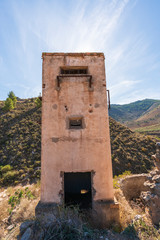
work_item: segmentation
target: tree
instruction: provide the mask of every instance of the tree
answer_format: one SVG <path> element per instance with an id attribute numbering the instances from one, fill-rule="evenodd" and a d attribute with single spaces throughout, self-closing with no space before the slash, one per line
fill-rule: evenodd
<path id="1" fill-rule="evenodd" d="M 5 111 L 9 111 L 13 109 L 14 109 L 13 99 L 12 101 L 12 99 L 8 97 L 5 101 L 4 109 Z"/>
<path id="2" fill-rule="evenodd" d="M 13 106 L 16 107 L 17 98 L 16 97 L 13 91 L 10 91 L 8 95 L 9 98 L 12 99 L 13 103 Z"/>

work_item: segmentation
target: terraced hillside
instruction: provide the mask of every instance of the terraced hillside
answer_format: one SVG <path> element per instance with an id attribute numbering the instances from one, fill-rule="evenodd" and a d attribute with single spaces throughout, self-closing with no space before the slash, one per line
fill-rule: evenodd
<path id="1" fill-rule="evenodd" d="M 0 103 L 0 185 L 7 185 L 21 183 L 32 182 L 40 178 L 40 160 L 41 138 L 41 109 L 36 107 L 35 99 L 27 99 L 25 100 L 18 100 L 16 109 L 9 112 L 4 112 L 2 108 L 4 104 L 3 100 Z M 146 172 L 151 168 L 153 164 L 150 156 L 155 153 L 155 142 L 149 137 L 145 137 L 142 135 L 132 132 L 131 130 L 110 118 L 110 124 L 111 138 L 112 150 L 113 172 L 117 175 L 127 170 L 129 170 L 134 173 Z"/>

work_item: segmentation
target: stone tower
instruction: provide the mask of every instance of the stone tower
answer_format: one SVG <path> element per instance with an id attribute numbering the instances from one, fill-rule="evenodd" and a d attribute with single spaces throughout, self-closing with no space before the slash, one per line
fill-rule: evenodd
<path id="1" fill-rule="evenodd" d="M 96 216 L 96 220 L 101 226 L 114 219 L 116 206 L 114 199 L 112 177 L 111 148 L 110 144 L 109 123 L 106 89 L 104 53 L 42 53 L 43 60 L 42 83 L 43 92 L 42 93 L 42 141 L 41 164 L 41 199 L 37 211 L 42 207 L 50 206 L 58 204 L 79 204 L 80 208 L 85 208 L 92 212 L 92 217 Z"/>

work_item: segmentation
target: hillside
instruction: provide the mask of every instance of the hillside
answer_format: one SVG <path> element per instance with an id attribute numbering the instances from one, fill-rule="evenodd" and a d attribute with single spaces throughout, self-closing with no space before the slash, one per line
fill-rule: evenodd
<path id="1" fill-rule="evenodd" d="M 155 142 L 149 136 L 145 136 L 134 132 L 125 126 L 117 122 L 113 119 L 110 116 L 110 127 L 111 143 L 112 157 L 113 171 L 114 175 L 120 174 L 126 170 L 128 170 L 132 172 L 133 173 L 138 173 L 147 172 L 153 165 L 153 161 L 152 163 L 151 156 L 155 151 Z"/>
<path id="2" fill-rule="evenodd" d="M 2 109 L 3 103 L 1 101 L 0 118 L 1 118 L 0 125 L 0 165 L 4 166 L 9 164 L 9 166 L 1 168 L 1 176 L 0 183 L 3 185 L 7 185 L 11 183 L 15 183 L 26 181 L 27 179 L 31 180 L 40 177 L 40 160 L 41 138 L 41 131 L 40 127 L 41 119 L 41 109 L 37 108 L 35 102 L 34 104 L 34 99 L 26 99 L 28 100 L 17 101 L 17 108 L 5 114 Z"/>
<path id="3" fill-rule="evenodd" d="M 111 104 L 111 108 L 109 111 L 110 116 L 116 120 L 122 123 L 129 121 L 135 120 L 142 116 L 146 113 L 152 110 L 160 105 L 160 100 L 146 99 L 144 100 L 138 101 L 128 104 L 118 105 L 120 104 Z"/>
<path id="4" fill-rule="evenodd" d="M 112 117 L 120 122 L 125 124 L 128 127 L 137 132 L 143 133 L 154 136 L 158 140 L 160 140 L 160 100 L 156 100 L 147 99 L 140 101 L 138 101 L 133 103 L 122 105 L 111 105 L 111 108 L 109 112 Z"/>
<path id="5" fill-rule="evenodd" d="M 41 109 L 36 107 L 35 99 L 28 99 L 24 100 L 18 100 L 16 109 L 6 113 L 2 109 L 4 103 L 0 101 L 0 119 L 1 117 L 0 126 L 0 185 L 5 185 L 30 182 L 37 180 L 40 176 L 40 160 L 41 138 Z M 134 133 L 131 130 L 110 118 L 110 124 L 111 138 L 112 150 L 113 172 L 115 176 L 129 169 L 133 173 L 147 172 L 153 164 L 150 156 L 155 153 L 155 142 L 149 137 L 145 137 L 142 135 Z"/>
<path id="6" fill-rule="evenodd" d="M 146 132 L 147 134 L 154 135 L 158 136 L 160 139 L 160 105 L 156 106 L 158 105 L 153 104 L 148 110 L 148 111 L 137 119 L 133 121 L 127 122 L 126 123 L 127 126 L 136 131 L 141 132 Z"/>

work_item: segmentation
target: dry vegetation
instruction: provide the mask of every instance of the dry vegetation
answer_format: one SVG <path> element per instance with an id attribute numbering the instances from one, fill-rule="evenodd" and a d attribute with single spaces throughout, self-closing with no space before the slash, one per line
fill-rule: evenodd
<path id="1" fill-rule="evenodd" d="M 115 121 L 114 119 L 110 118 L 110 125 L 111 145 L 112 155 L 113 171 L 114 175 L 118 175 L 122 173 L 127 170 L 127 171 L 131 171 L 131 173 L 144 173 L 151 169 L 153 165 L 153 160 L 152 162 L 151 157 L 155 152 L 155 142 L 150 136 L 146 136 L 136 133 L 135 133 L 128 128 L 121 124 Z"/>
<path id="2" fill-rule="evenodd" d="M 31 219 L 30 220 L 35 218 L 35 208 L 39 200 L 40 189 L 40 185 L 39 182 L 36 184 L 21 186 L 19 185 L 15 187 L 9 187 L 5 189 L 1 189 L 0 196 L 0 225 L 0 239 L 6 239 L 10 240 L 17 239 L 16 237 L 19 233 L 19 228 L 21 223 L 29 219 Z M 24 192 L 25 192 L 26 187 L 27 187 L 34 197 L 33 198 L 29 198 L 25 196 L 19 199 L 19 203 L 15 204 L 14 208 L 13 209 L 11 213 L 10 209 L 11 211 L 11 206 L 9 203 L 9 199 L 14 196 L 18 189 Z"/>
<path id="3" fill-rule="evenodd" d="M 129 239 L 138 240 L 155 240 L 160 239 L 160 233 L 158 229 L 152 225 L 151 221 L 144 209 L 138 205 L 127 201 L 123 195 L 122 191 L 119 189 L 115 189 L 115 195 L 120 205 L 120 224 L 113 224 L 110 229 L 100 230 L 93 229 L 87 224 L 86 226 L 86 218 L 84 221 L 83 217 L 78 219 L 77 210 L 76 208 L 74 212 L 74 217 L 72 213 L 71 220 L 69 214 L 68 216 L 69 211 L 62 208 L 59 209 L 60 213 L 60 216 L 57 220 L 57 227 L 55 223 L 44 231 L 46 238 L 44 239 L 55 239 L 50 237 L 56 235 L 58 239 L 84 239 L 97 240 L 101 239 L 118 240 L 131 240 Z M 2 213 L 0 216 L 0 239 L 5 240 L 16 240 L 18 235 L 20 234 L 20 225 L 25 221 L 29 220 L 33 221 L 33 226 L 35 229 L 35 207 L 39 201 L 40 187 L 40 183 L 35 184 L 23 186 L 19 185 L 15 187 L 10 187 L 7 189 L 1 189 L 0 196 L 1 200 L 0 205 L 0 212 Z M 19 190 L 25 192 L 26 186 L 34 197 L 28 199 L 24 194 L 23 196 L 17 204 L 16 203 L 13 210 L 10 214 L 11 205 L 9 203 L 10 198 L 16 195 L 15 193 Z M 61 234 L 55 235 L 59 232 L 60 230 Z M 79 238 L 75 238 L 76 235 Z M 70 236 L 69 238 L 66 236 Z"/>
<path id="4" fill-rule="evenodd" d="M 25 100 L 19 100 L 15 109 L 5 113 L 2 108 L 5 102 L 0 101 L 0 116 L 1 120 L 0 125 L 0 184 L 2 188 L 0 194 L 0 239 L 8 239 L 12 240 L 17 239 L 17 235 L 19 234 L 19 227 L 21 223 L 27 220 L 31 220 L 35 218 L 34 211 L 39 199 L 40 186 L 39 182 L 40 172 L 40 160 L 41 128 L 41 108 L 37 107 L 35 103 L 35 99 L 29 99 Z M 122 174 L 120 177 L 124 177 L 126 174 L 146 172 L 152 168 L 153 164 L 150 156 L 155 153 L 155 142 L 151 137 L 147 137 L 133 132 L 129 129 L 110 118 L 110 125 L 112 152 L 112 158 L 114 175 Z M 120 225 L 114 224 L 111 229 L 103 232 L 95 231 L 89 228 L 84 230 L 89 232 L 88 239 L 97 239 L 95 233 L 98 236 L 106 237 L 110 240 L 117 239 L 140 239 L 144 240 L 149 239 L 160 239 L 159 233 L 158 232 L 146 217 L 147 216 L 145 212 L 135 204 L 134 206 L 125 200 L 122 193 L 118 187 L 117 177 L 115 177 L 114 182 L 117 189 L 115 191 L 116 196 L 120 204 Z M 143 218 L 136 220 L 135 217 L 140 214 Z M 124 175 L 122 173 L 127 170 Z M 123 233 L 119 234 L 120 230 Z"/>
<path id="5" fill-rule="evenodd" d="M 41 109 L 36 106 L 35 99 L 30 99 L 26 100 L 17 101 L 17 105 L 15 109 L 8 112 L 4 112 L 2 108 L 3 104 L 1 101 L 0 114 L 1 119 L 0 124 L 0 185 L 6 186 L 12 184 L 17 184 L 20 182 L 24 182 L 24 183 L 28 181 L 32 182 L 40 178 L 40 155 L 41 135 L 40 131 L 41 117 Z"/>
<path id="6" fill-rule="evenodd" d="M 15 185 L 21 183 L 31 183 L 37 181 L 40 177 L 40 161 L 41 139 L 41 108 L 36 106 L 35 99 L 29 99 L 25 100 L 18 100 L 15 109 L 5 113 L 2 108 L 4 104 L 3 100 L 0 103 L 0 116 L 1 120 L 0 123 L 0 186 L 6 186 Z M 155 142 L 149 137 L 145 137 L 142 135 L 134 133 L 129 129 L 110 118 L 111 143 L 112 149 L 112 158 L 114 175 L 120 174 L 126 170 L 136 173 L 146 172 L 151 169 L 152 166 L 151 155 L 155 153 Z"/>
<path id="7" fill-rule="evenodd" d="M 149 215 L 148 214 L 148 210 L 147 208 L 143 208 L 136 202 L 131 201 L 127 201 L 123 195 L 122 191 L 120 189 L 116 189 L 115 191 L 115 195 L 120 205 L 120 212 L 119 210 L 120 216 L 120 222 L 121 230 L 120 228 L 121 233 L 126 233 L 124 234 L 128 235 L 128 239 L 150 240 L 156 240 L 160 239 L 160 234 L 159 227 L 160 226 L 156 227 L 153 225 Z"/>

